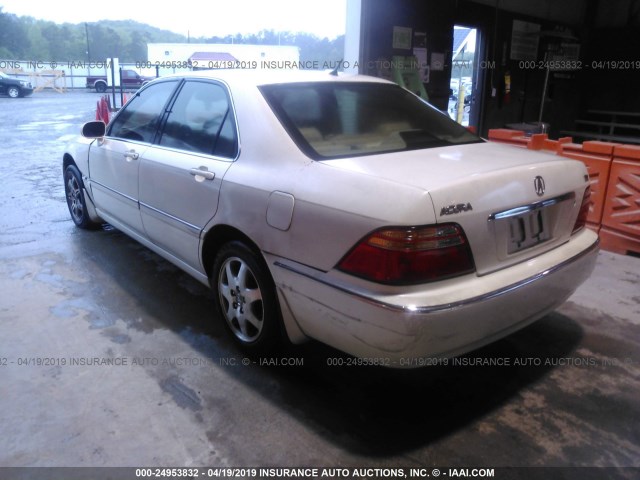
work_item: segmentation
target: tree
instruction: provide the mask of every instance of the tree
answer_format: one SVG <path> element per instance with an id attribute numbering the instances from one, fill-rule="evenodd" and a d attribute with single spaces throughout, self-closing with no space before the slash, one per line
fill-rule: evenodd
<path id="1" fill-rule="evenodd" d="M 15 15 L 2 12 L 2 8 L 0 5 L 0 55 L 5 58 L 17 60 L 25 58 L 30 48 L 30 44 L 27 31 L 21 19 Z"/>
<path id="2" fill-rule="evenodd" d="M 139 61 L 145 61 L 147 58 L 147 43 L 150 43 L 149 36 L 146 32 L 141 32 L 137 30 L 132 32 L 130 42 L 126 46 L 123 53 L 123 57 L 128 61 L 138 62 Z"/>
<path id="3" fill-rule="evenodd" d="M 86 24 L 61 24 L 3 13 L 0 6 L 0 59 L 48 61 L 83 61 L 87 59 L 87 41 L 91 62 L 103 62 L 106 58 L 117 57 L 124 63 L 147 61 L 147 43 L 183 43 L 187 41 L 185 36 L 133 21 L 103 21 Z M 301 32 L 280 32 L 272 30 L 263 30 L 254 34 L 240 34 L 191 39 L 197 43 L 245 44 L 298 46 L 300 50 L 300 60 L 317 62 L 322 66 L 325 62 L 334 64 L 342 59 L 344 47 L 344 36 L 331 40 L 325 38 L 321 39 L 312 34 Z"/>
<path id="4" fill-rule="evenodd" d="M 90 56 L 90 61 L 105 61 L 106 58 L 119 57 L 123 50 L 121 37 L 115 29 L 110 27 L 105 27 L 98 23 L 91 23 L 88 28 L 89 34 Z"/>

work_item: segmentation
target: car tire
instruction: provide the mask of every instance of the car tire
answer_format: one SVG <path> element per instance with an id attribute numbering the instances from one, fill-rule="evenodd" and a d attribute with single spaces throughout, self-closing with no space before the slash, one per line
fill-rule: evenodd
<path id="1" fill-rule="evenodd" d="M 21 93 L 19 88 L 14 86 L 10 86 L 7 91 L 8 96 L 12 98 L 19 98 Z"/>
<path id="2" fill-rule="evenodd" d="M 96 229 L 100 224 L 95 222 L 89 217 L 84 196 L 82 179 L 79 169 L 74 165 L 70 165 L 65 169 L 64 176 L 65 194 L 67 201 L 67 205 L 72 219 L 76 226 L 85 229 Z"/>
<path id="3" fill-rule="evenodd" d="M 96 92 L 100 93 L 104 93 L 106 91 L 107 87 L 106 83 L 104 82 L 96 82 L 95 86 Z"/>
<path id="4" fill-rule="evenodd" d="M 249 354 L 261 354 L 272 353 L 281 339 L 281 321 L 275 286 L 264 260 L 244 243 L 234 241 L 223 246 L 216 256 L 213 267 L 211 281 L 216 309 L 224 321 L 226 327 L 237 345 Z"/>

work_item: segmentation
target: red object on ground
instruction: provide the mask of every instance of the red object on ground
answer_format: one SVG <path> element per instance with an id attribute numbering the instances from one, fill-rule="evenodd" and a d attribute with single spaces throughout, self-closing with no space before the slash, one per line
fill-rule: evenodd
<path id="1" fill-rule="evenodd" d="M 97 104 L 96 120 L 101 121 L 108 125 L 110 118 L 110 111 L 106 97 L 101 97 Z"/>

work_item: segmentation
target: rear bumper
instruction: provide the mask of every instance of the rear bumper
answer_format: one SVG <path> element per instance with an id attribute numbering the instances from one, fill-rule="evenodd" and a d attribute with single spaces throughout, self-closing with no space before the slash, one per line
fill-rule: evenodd
<path id="1" fill-rule="evenodd" d="M 281 260 L 274 260 L 274 277 L 281 296 L 304 334 L 362 359 L 372 359 L 375 363 L 397 368 L 424 365 L 420 360 L 459 355 L 492 342 L 522 328 L 552 311 L 564 302 L 593 271 L 598 251 L 598 237 L 586 228 L 564 245 L 528 261 L 484 276 L 471 275 L 413 289 L 373 292 L 353 283 L 353 278 L 335 272 L 323 273 Z"/>

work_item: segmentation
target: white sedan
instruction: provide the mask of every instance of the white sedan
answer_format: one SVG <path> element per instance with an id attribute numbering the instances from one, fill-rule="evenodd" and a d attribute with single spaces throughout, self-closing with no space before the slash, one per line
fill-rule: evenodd
<path id="1" fill-rule="evenodd" d="M 137 92 L 106 127 L 101 121 L 85 124 L 82 138 L 69 145 L 63 159 L 64 181 L 71 218 L 81 228 L 94 228 L 105 220 L 212 288 L 215 293 L 215 318 L 220 316 L 239 345 L 250 352 L 269 353 L 284 339 L 297 343 L 313 338 L 355 356 L 389 367 L 419 366 L 427 359 L 459 355 L 505 336 L 542 317 L 563 303 L 591 273 L 597 256 L 598 236 L 584 226 L 590 203 L 589 177 L 581 162 L 483 141 L 413 94 L 392 83 L 376 78 L 315 72 L 210 71 L 159 78 Z"/>

